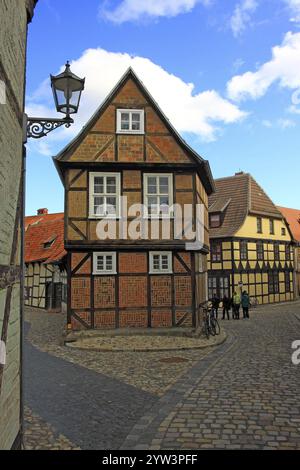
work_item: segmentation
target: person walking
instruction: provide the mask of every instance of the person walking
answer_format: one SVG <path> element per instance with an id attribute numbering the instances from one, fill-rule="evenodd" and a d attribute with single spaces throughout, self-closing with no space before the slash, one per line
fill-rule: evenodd
<path id="1" fill-rule="evenodd" d="M 233 312 L 235 320 L 240 318 L 240 309 L 241 299 L 240 294 L 239 294 L 235 291 L 233 295 L 232 304 L 233 302 Z"/>
<path id="2" fill-rule="evenodd" d="M 248 291 L 244 291 L 242 295 L 241 303 L 242 303 L 243 314 L 243 318 L 249 318 L 249 313 L 250 301 L 249 296 L 247 292 Z"/>
<path id="3" fill-rule="evenodd" d="M 230 320 L 229 311 L 231 307 L 231 299 L 225 294 L 222 301 L 223 305 L 223 320 L 225 320 L 225 314 L 227 314 L 227 319 Z"/>

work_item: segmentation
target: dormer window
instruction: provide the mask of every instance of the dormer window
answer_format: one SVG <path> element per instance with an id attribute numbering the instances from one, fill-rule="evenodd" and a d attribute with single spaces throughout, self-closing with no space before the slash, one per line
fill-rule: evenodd
<path id="1" fill-rule="evenodd" d="M 52 238 L 50 239 L 45 242 L 44 243 L 43 245 L 44 249 L 49 249 L 53 244 L 55 240 L 55 238 Z"/>
<path id="2" fill-rule="evenodd" d="M 221 215 L 219 214 L 210 214 L 209 218 L 209 222 L 210 228 L 216 228 L 220 227 L 221 223 Z"/>
<path id="3" fill-rule="evenodd" d="M 117 109 L 117 133 L 134 134 L 144 134 L 144 110 L 138 109 Z"/>

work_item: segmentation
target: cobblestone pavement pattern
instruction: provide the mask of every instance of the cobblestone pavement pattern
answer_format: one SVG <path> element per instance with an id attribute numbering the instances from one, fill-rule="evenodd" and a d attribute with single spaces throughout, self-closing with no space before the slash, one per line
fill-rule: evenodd
<path id="1" fill-rule="evenodd" d="M 251 314 L 251 319 L 225 322 L 226 330 L 229 334 L 227 344 L 222 346 L 197 364 L 180 380 L 182 393 L 171 394 L 171 390 L 147 413 L 133 429 L 124 444 L 122 448 L 174 449 L 300 449 L 300 404 L 299 400 L 300 380 L 300 366 L 293 365 L 291 360 L 292 350 L 291 345 L 294 340 L 300 339 L 300 322 L 295 315 L 299 313 L 300 303 L 287 304 L 264 307 Z"/>
<path id="2" fill-rule="evenodd" d="M 33 311 L 26 313 L 32 328 L 26 334 L 32 344 L 26 343 L 28 392 L 27 405 L 63 439 L 67 439 L 66 446 L 86 448 L 200 449 L 204 448 L 233 449 L 253 448 L 274 449 L 300 449 L 300 367 L 291 363 L 291 342 L 300 338 L 300 322 L 294 314 L 299 313 L 300 302 L 287 304 L 262 307 L 251 313 L 251 320 L 223 321 L 229 339 L 219 347 L 204 350 L 171 352 L 171 360 L 177 357 L 187 360 L 178 363 L 166 362 L 166 352 L 125 353 L 109 352 L 78 351 L 63 347 L 59 341 L 62 324 L 61 316 L 51 316 Z"/>

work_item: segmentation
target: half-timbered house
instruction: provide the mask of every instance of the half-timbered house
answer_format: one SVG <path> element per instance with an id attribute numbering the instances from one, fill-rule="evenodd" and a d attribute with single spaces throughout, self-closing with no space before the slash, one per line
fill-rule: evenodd
<path id="1" fill-rule="evenodd" d="M 208 162 L 204 160 L 190 148 L 175 130 L 133 70 L 129 69 L 80 133 L 54 160 L 65 188 L 65 248 L 68 254 L 68 326 L 74 328 L 165 327 L 195 324 L 197 304 L 206 299 L 208 238 L 208 195 L 212 193 L 214 187 Z M 189 246 L 186 241 L 192 239 L 184 234 L 180 237 L 176 231 L 174 215 L 170 208 L 174 204 L 192 207 L 191 225 L 196 233 L 196 204 L 203 208 L 203 239 L 199 246 Z M 134 204 L 144 204 L 146 211 L 139 212 L 141 229 L 139 237 L 131 233 L 124 220 L 131 223 L 137 214 L 130 210 Z M 102 222 L 109 224 L 114 221 L 117 235 L 110 233 L 106 239 L 98 234 Z M 150 237 L 150 226 L 154 224 L 158 233 Z M 121 199 L 127 196 L 127 209 Z"/>
<path id="2" fill-rule="evenodd" d="M 210 246 L 208 283 L 209 287 L 209 297 L 217 296 L 222 299 L 224 295 L 231 296 L 235 290 L 239 292 L 245 290 L 261 304 L 293 300 L 294 296 L 294 258 L 293 239 L 288 224 L 281 213 L 268 196 L 250 174 L 240 172 L 232 176 L 215 180 L 216 191 L 209 198 Z"/>
<path id="3" fill-rule="evenodd" d="M 65 312 L 67 307 L 66 303 L 67 293 L 66 254 L 64 248 L 64 213 L 48 214 L 48 209 L 39 209 L 37 215 L 33 216 L 29 216 L 25 218 L 25 277 L 24 281 L 25 287 L 25 305 L 48 310 L 48 311 Z"/>
<path id="4" fill-rule="evenodd" d="M 294 247 L 295 271 L 295 283 L 294 281 L 295 289 L 295 297 L 298 298 L 300 297 L 300 209 L 296 209 L 283 207 L 277 207 L 287 221 L 295 242 Z"/>

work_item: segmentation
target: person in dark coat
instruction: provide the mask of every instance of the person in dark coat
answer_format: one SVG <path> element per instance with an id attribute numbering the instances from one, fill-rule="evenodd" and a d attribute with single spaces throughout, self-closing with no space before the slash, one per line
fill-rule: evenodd
<path id="1" fill-rule="evenodd" d="M 230 319 L 229 312 L 230 308 L 231 310 L 231 299 L 225 294 L 222 301 L 223 305 L 223 321 L 225 318 L 225 314 L 227 314 L 227 318 L 228 320 Z"/>
<path id="2" fill-rule="evenodd" d="M 249 318 L 249 313 L 250 301 L 249 296 L 247 292 L 248 291 L 244 291 L 242 295 L 241 301 L 243 312 L 243 318 Z"/>
<path id="3" fill-rule="evenodd" d="M 216 296 L 218 295 L 214 295 L 213 299 L 212 300 L 212 308 L 216 318 L 218 318 L 218 311 L 220 304 L 220 299 Z"/>

